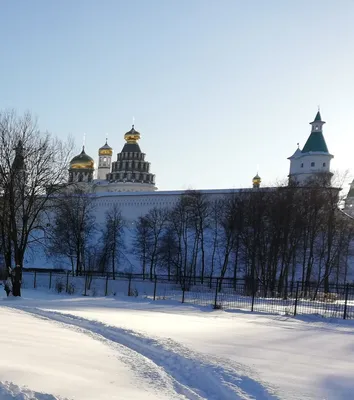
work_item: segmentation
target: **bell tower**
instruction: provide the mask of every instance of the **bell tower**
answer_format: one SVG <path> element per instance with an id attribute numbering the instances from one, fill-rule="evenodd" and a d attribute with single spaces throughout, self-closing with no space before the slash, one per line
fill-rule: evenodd
<path id="1" fill-rule="evenodd" d="M 100 180 L 106 180 L 107 178 L 107 173 L 108 175 L 111 171 L 111 162 L 112 158 L 113 150 L 108 144 L 107 141 L 107 137 L 104 145 L 100 148 L 98 152 L 99 158 L 98 166 L 97 179 Z"/>
<path id="2" fill-rule="evenodd" d="M 145 153 L 142 152 L 138 143 L 141 137 L 140 133 L 135 128 L 133 124 L 131 130 L 125 133 L 124 138 L 126 142 L 121 152 L 117 154 L 117 161 L 112 162 L 112 171 L 107 175 L 110 182 L 115 183 L 116 191 L 153 191 L 157 189 L 155 185 L 155 175 L 150 172 L 150 163 L 145 160 Z"/>

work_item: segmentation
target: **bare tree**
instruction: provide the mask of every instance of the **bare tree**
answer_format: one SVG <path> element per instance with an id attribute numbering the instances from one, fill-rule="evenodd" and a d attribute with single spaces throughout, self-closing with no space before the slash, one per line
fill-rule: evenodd
<path id="1" fill-rule="evenodd" d="M 196 272 L 198 257 L 200 251 L 200 266 L 201 264 L 200 273 L 201 282 L 203 284 L 206 266 L 206 250 L 205 245 L 207 233 L 211 225 L 210 216 L 211 218 L 211 207 L 206 195 L 205 195 L 198 191 L 190 190 L 183 195 L 188 198 L 189 208 L 189 213 L 190 217 L 189 220 L 191 228 L 194 230 L 194 242 L 193 249 L 192 268 L 194 271 L 193 275 L 195 276 Z"/>
<path id="2" fill-rule="evenodd" d="M 160 268 L 167 271 L 168 276 L 168 280 L 171 280 L 173 273 L 176 278 L 179 264 L 178 261 L 179 260 L 178 243 L 177 238 L 173 230 L 169 224 L 164 231 L 159 241 L 158 250 L 159 257 L 158 261 Z"/>
<path id="3" fill-rule="evenodd" d="M 132 252 L 138 257 L 141 263 L 142 267 L 142 271 L 143 279 L 145 279 L 147 262 L 148 262 L 148 251 L 151 241 L 150 232 L 146 218 L 144 216 L 140 216 L 137 220 L 134 230 L 134 236 L 132 248 Z"/>
<path id="4" fill-rule="evenodd" d="M 214 277 L 216 261 L 216 257 L 218 253 L 220 243 L 220 229 L 221 215 L 223 204 L 223 200 L 214 200 L 210 205 L 210 230 L 209 241 L 211 249 L 210 260 L 211 261 L 207 260 L 210 265 L 210 269 L 209 273 L 210 277 L 210 286 L 212 283 L 212 278 Z"/>
<path id="5" fill-rule="evenodd" d="M 149 278 L 152 280 L 156 272 L 156 268 L 159 261 L 159 255 L 160 241 L 164 233 L 164 228 L 165 230 L 168 214 L 167 209 L 154 207 L 144 216 L 139 217 L 135 228 L 134 249 L 135 253 L 139 256 L 143 266 L 143 274 L 145 275 L 147 263 L 149 263 Z"/>
<path id="6" fill-rule="evenodd" d="M 148 253 L 149 257 L 150 265 L 149 271 L 150 279 L 152 279 L 156 272 L 156 266 L 158 262 L 158 258 L 159 254 L 158 252 L 159 246 L 159 242 L 164 232 L 166 225 L 168 213 L 166 209 L 162 208 L 157 208 L 155 207 L 149 211 L 145 217 L 145 219 L 149 232 L 150 241 L 148 249 Z"/>
<path id="7" fill-rule="evenodd" d="M 199 232 L 196 233 L 193 209 L 192 205 L 193 201 L 186 191 L 180 197 L 177 203 L 170 213 L 168 218 L 169 222 L 169 227 L 173 232 L 178 246 L 177 267 L 176 271 L 177 273 L 176 280 L 182 283 L 183 285 L 190 284 L 195 270 L 196 256 L 198 250 Z"/>
<path id="8" fill-rule="evenodd" d="M 105 225 L 102 235 L 103 247 L 103 253 L 108 255 L 108 259 L 110 260 L 112 269 L 112 276 L 115 280 L 116 272 L 116 264 L 119 258 L 120 249 L 123 245 L 123 233 L 124 223 L 120 209 L 118 205 L 115 204 L 106 212 Z"/>
<path id="9" fill-rule="evenodd" d="M 73 272 L 80 276 L 85 269 L 85 255 L 91 239 L 93 238 L 96 232 L 94 212 L 94 200 L 93 196 L 87 193 L 84 188 L 75 185 L 68 190 L 62 192 L 52 199 L 53 204 L 52 213 L 52 220 L 47 229 L 47 254 L 50 256 L 54 255 L 67 257 L 71 261 Z"/>
<path id="10" fill-rule="evenodd" d="M 31 244 L 38 241 L 38 231 L 43 228 L 43 215 L 50 202 L 51 195 L 55 193 L 61 185 L 65 184 L 68 164 L 71 156 L 72 145 L 69 141 L 65 143 L 53 137 L 48 133 L 41 132 L 37 126 L 36 122 L 29 113 L 19 118 L 14 111 L 2 111 L 0 115 L 0 190 L 1 194 L 0 207 L 0 223 L 1 245 L 7 269 L 11 269 L 13 261 L 17 267 L 17 272 L 13 278 L 14 294 L 20 295 L 23 262 L 26 251 Z"/>

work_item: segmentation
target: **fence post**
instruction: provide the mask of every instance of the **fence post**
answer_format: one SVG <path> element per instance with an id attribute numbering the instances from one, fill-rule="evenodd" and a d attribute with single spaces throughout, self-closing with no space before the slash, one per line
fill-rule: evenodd
<path id="1" fill-rule="evenodd" d="M 109 273 L 107 273 L 105 287 L 105 296 L 107 296 L 108 292 L 108 287 Z"/>
<path id="2" fill-rule="evenodd" d="M 129 277 L 128 286 L 128 296 L 132 295 L 131 294 L 131 281 L 132 277 L 130 273 Z"/>
<path id="3" fill-rule="evenodd" d="M 218 307 L 217 301 L 218 297 L 218 292 L 219 282 L 219 278 L 216 278 L 216 285 L 215 292 L 214 305 L 214 309 L 217 309 Z"/>
<path id="4" fill-rule="evenodd" d="M 348 300 L 349 288 L 349 284 L 346 285 L 345 294 L 345 299 L 344 312 L 343 319 L 346 319 L 347 315 L 347 306 Z"/>
<path id="5" fill-rule="evenodd" d="M 34 271 L 34 286 L 33 286 L 35 290 L 36 286 L 36 279 L 37 273 L 38 272 Z"/>
<path id="6" fill-rule="evenodd" d="M 68 292 L 69 278 L 70 271 L 67 271 L 66 286 L 66 294 Z"/>
<path id="7" fill-rule="evenodd" d="M 50 271 L 49 282 L 49 291 L 51 289 L 52 281 L 52 271 Z"/>
<path id="8" fill-rule="evenodd" d="M 154 289 L 153 299 L 155 302 L 156 298 L 157 283 L 157 277 L 155 274 Z"/>
<path id="9" fill-rule="evenodd" d="M 298 297 L 299 293 L 299 286 L 300 282 L 298 281 L 297 280 L 296 293 L 295 301 L 294 310 L 294 316 L 296 316 L 297 312 Z"/>
<path id="10" fill-rule="evenodd" d="M 253 277 L 252 282 L 252 296 L 251 311 L 252 313 L 254 310 L 254 305 L 255 297 L 256 289 L 255 280 Z"/>

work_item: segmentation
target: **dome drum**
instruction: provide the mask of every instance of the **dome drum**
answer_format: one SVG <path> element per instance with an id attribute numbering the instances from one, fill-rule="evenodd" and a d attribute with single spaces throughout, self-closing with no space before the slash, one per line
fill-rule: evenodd
<path id="1" fill-rule="evenodd" d="M 101 156 L 112 156 L 113 154 L 113 150 L 108 144 L 106 138 L 106 141 L 104 145 L 100 148 L 98 153 L 100 157 Z"/>
<path id="2" fill-rule="evenodd" d="M 99 155 L 102 156 L 112 156 L 113 154 L 113 150 L 111 149 L 99 149 Z"/>
<path id="3" fill-rule="evenodd" d="M 134 125 L 132 125 L 132 129 L 129 132 L 125 133 L 124 138 L 128 144 L 133 144 L 137 143 L 137 142 L 140 138 L 140 133 L 134 129 Z"/>

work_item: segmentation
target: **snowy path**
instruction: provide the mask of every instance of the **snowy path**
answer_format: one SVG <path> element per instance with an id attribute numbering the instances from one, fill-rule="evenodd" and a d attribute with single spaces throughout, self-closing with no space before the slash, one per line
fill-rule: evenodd
<path id="1" fill-rule="evenodd" d="M 96 340 L 96 335 L 84 335 L 79 330 L 75 331 L 50 320 L 41 319 L 23 311 L 6 307 L 0 307 L 0 318 L 2 322 L 0 333 L 0 399 L 35 400 L 51 400 L 65 398 L 79 400 L 104 400 L 108 399 L 125 400 L 158 400 L 183 399 L 187 397 L 175 393 L 173 380 L 162 370 L 146 358 L 121 345 L 109 343 L 109 347 L 103 340 Z"/>
<path id="2" fill-rule="evenodd" d="M 137 369 L 144 379 L 160 379 L 163 375 L 163 380 L 170 379 L 176 392 L 190 400 L 221 400 L 250 399 L 254 398 L 258 400 L 279 398 L 269 392 L 270 391 L 257 381 L 251 378 L 252 371 L 238 364 L 229 362 L 223 359 L 200 354 L 170 339 L 164 340 L 158 340 L 154 338 L 148 337 L 134 331 L 111 326 L 98 321 L 91 321 L 74 315 L 22 306 L 17 308 L 46 320 L 53 320 L 77 332 L 85 334 L 92 338 L 115 348 L 116 344 L 122 345 L 136 353 L 137 357 L 142 355 L 161 369 L 160 377 L 151 375 L 150 371 L 145 367 Z"/>
<path id="3" fill-rule="evenodd" d="M 354 321 L 333 320 L 321 318 L 296 318 L 244 312 L 233 313 L 169 301 L 152 301 L 141 298 L 104 298 L 47 294 L 43 291 L 25 290 L 24 298 L 13 301 L 0 301 L 0 318 L 6 320 L 1 311 L 11 312 L 23 326 L 27 334 L 20 337 L 28 337 L 28 346 L 38 347 L 37 336 L 47 341 L 48 352 L 52 351 L 47 336 L 57 336 L 55 343 L 67 343 L 66 335 L 76 335 L 74 352 L 80 352 L 75 357 L 67 350 L 68 357 L 54 355 L 54 366 L 46 359 L 47 367 L 58 369 L 58 380 L 62 379 L 62 368 L 56 365 L 71 366 L 78 357 L 80 366 L 74 369 L 81 372 L 73 381 L 84 387 L 81 381 L 82 375 L 91 377 L 91 371 L 84 370 L 100 363 L 96 368 L 100 374 L 94 383 L 110 392 L 95 396 L 72 396 L 72 391 L 55 390 L 61 385 L 32 386 L 25 382 L 26 374 L 17 380 L 6 378 L 2 372 L 0 359 L 0 381 L 9 381 L 19 385 L 26 384 L 32 390 L 65 396 L 70 400 L 103 399 L 129 399 L 130 387 L 121 389 L 120 382 L 116 377 L 111 379 L 112 371 L 111 363 L 113 358 L 117 363 L 118 375 L 131 379 L 136 390 L 141 390 L 135 398 L 141 400 L 150 399 L 202 399 L 235 400 L 239 399 L 324 400 L 346 400 L 353 397 L 354 355 Z M 116 387 L 125 396 L 110 397 Z M 40 332 L 33 335 L 31 326 L 40 326 Z M 27 347 L 21 350 L 21 357 L 29 357 Z M 87 360 L 82 354 L 92 347 Z M 107 364 L 106 357 L 107 352 L 111 355 Z"/>

